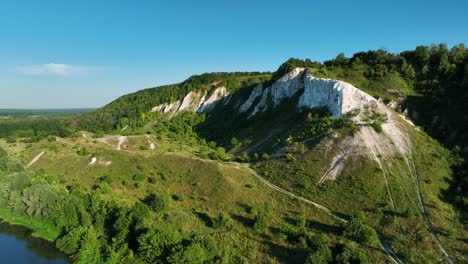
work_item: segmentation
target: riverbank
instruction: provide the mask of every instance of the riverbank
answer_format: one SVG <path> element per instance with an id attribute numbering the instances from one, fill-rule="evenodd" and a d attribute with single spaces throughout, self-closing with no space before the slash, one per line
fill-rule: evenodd
<path id="1" fill-rule="evenodd" d="M 60 234 L 60 230 L 54 226 L 46 224 L 38 220 L 25 216 L 20 216 L 12 214 L 10 211 L 2 208 L 0 211 L 0 220 L 7 223 L 11 225 L 17 225 L 25 227 L 31 230 L 33 236 L 44 239 L 50 242 L 54 242 L 58 238 Z"/>

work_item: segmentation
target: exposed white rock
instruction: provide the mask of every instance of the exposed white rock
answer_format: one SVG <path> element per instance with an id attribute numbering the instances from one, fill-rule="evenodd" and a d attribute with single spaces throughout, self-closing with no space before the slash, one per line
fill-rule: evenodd
<path id="1" fill-rule="evenodd" d="M 263 93 L 260 100 L 252 112 L 249 117 L 253 116 L 254 115 L 258 112 L 261 111 L 265 111 L 267 108 L 267 101 L 269 97 L 271 92 L 271 88 L 266 88 L 263 92 Z"/>
<path id="2" fill-rule="evenodd" d="M 160 105 L 159 105 L 152 108 L 151 112 L 160 112 L 168 105 L 165 103 Z"/>
<path id="3" fill-rule="evenodd" d="M 97 159 L 94 155 L 91 159 L 89 164 L 87 165 L 91 165 L 96 163 L 97 161 Z"/>
<path id="4" fill-rule="evenodd" d="M 176 111 L 180 108 L 181 102 L 182 101 L 177 101 L 170 104 L 167 104 L 164 108 L 163 113 L 166 113 Z"/>
<path id="5" fill-rule="evenodd" d="M 301 75 L 306 70 L 303 68 L 297 68 L 282 77 L 273 84 L 270 89 L 271 91 L 271 95 L 273 102 L 274 106 L 277 106 L 284 98 L 288 98 L 293 96 L 297 91 L 303 87 Z"/>
<path id="6" fill-rule="evenodd" d="M 222 99 L 229 94 L 225 86 L 217 88 L 209 95 L 205 96 L 201 102 L 201 104 L 198 109 L 197 112 L 202 112 L 210 110 Z"/>
<path id="7" fill-rule="evenodd" d="M 186 110 L 191 111 L 195 111 L 197 110 L 199 106 L 201 101 L 205 97 L 204 93 L 203 95 L 199 92 L 191 91 L 185 96 L 178 110 L 178 111 L 182 111 Z"/>
<path id="8" fill-rule="evenodd" d="M 339 117 L 344 114 L 355 110 L 362 109 L 368 106 L 377 104 L 377 100 L 368 94 L 356 88 L 350 84 L 341 81 L 312 77 L 314 76 L 307 75 L 304 79 L 304 92 L 299 101 L 298 107 L 306 107 L 310 108 L 319 107 L 327 107 L 334 117 Z"/>
<path id="9" fill-rule="evenodd" d="M 239 112 L 242 113 L 246 112 L 251 107 L 255 100 L 256 99 L 260 96 L 261 96 L 264 91 L 263 90 L 263 85 L 261 84 L 259 85 L 258 85 L 254 88 L 249 96 L 249 97 L 240 107 Z"/>
<path id="10" fill-rule="evenodd" d="M 170 113 L 171 118 L 175 113 L 182 111 L 186 111 L 201 112 L 207 111 L 213 108 L 219 101 L 223 100 L 224 104 L 226 104 L 230 98 L 226 87 L 219 87 L 212 91 L 208 96 L 206 92 L 202 93 L 201 91 L 192 91 L 187 94 L 183 99 L 169 104 L 166 103 L 153 107 L 150 112 L 161 112 L 165 114 Z"/>

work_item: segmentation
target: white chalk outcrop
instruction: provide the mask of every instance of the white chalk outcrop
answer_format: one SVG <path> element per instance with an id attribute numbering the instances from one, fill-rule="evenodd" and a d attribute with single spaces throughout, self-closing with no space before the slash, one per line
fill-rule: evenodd
<path id="1" fill-rule="evenodd" d="M 164 114 L 170 114 L 171 116 L 178 112 L 184 111 L 203 112 L 211 110 L 217 103 L 224 100 L 229 94 L 226 87 L 218 87 L 208 94 L 206 92 L 202 93 L 201 91 L 192 91 L 187 94 L 184 98 L 178 101 L 170 103 L 166 103 L 156 106 L 152 108 L 151 112 L 160 112 Z"/>
<path id="2" fill-rule="evenodd" d="M 264 89 L 262 83 L 254 88 L 249 96 L 249 97 L 240 107 L 239 111 L 242 113 L 247 111 L 252 106 L 254 102 L 258 97 L 262 95 Z"/>
<path id="3" fill-rule="evenodd" d="M 306 73 L 305 68 L 297 68 L 282 77 L 278 80 L 269 88 L 274 107 L 277 106 L 285 98 L 290 98 L 300 90 L 303 86 L 303 74 Z"/>
<path id="4" fill-rule="evenodd" d="M 298 68 L 285 75 L 270 86 L 265 88 L 260 85 L 254 88 L 249 97 L 239 109 L 239 113 L 244 113 L 253 107 L 252 111 L 249 115 L 249 117 L 253 116 L 260 111 L 267 111 L 268 98 L 271 98 L 273 107 L 278 106 L 284 99 L 293 97 L 298 91 L 303 91 L 299 98 L 297 106 L 299 108 L 305 107 L 310 108 L 323 107 L 327 107 L 335 118 L 347 113 L 369 107 L 377 104 L 377 100 L 368 94 L 347 83 L 341 81 L 329 79 L 317 78 L 310 75 L 310 71 L 303 68 Z M 252 106 L 255 101 L 258 101 L 256 105 Z M 256 99 L 260 97 L 260 101 Z"/>

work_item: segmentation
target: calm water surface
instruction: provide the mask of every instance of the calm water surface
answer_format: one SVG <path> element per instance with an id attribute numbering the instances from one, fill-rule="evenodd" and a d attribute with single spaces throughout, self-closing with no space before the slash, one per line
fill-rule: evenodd
<path id="1" fill-rule="evenodd" d="M 67 256 L 55 248 L 53 243 L 47 241 L 39 238 L 33 237 L 29 229 L 19 226 L 10 225 L 0 221 L 0 263 L 25 264 L 66 264 L 71 263 Z"/>

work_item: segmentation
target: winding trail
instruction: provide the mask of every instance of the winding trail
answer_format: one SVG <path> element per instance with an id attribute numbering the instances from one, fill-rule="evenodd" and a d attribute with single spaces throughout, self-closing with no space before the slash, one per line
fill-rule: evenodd
<path id="1" fill-rule="evenodd" d="M 414 181 L 416 191 L 418 195 L 418 199 L 420 204 L 422 214 L 425 220 L 427 225 L 431 231 L 431 233 L 439 247 L 444 255 L 445 259 L 451 264 L 453 264 L 453 262 L 450 256 L 446 250 L 443 246 L 438 236 L 437 235 L 435 230 L 429 217 L 425 206 L 423 197 L 419 183 L 419 176 L 416 169 L 412 155 L 411 150 L 409 150 L 408 157 L 404 156 L 405 162 L 406 162 Z"/>
<path id="2" fill-rule="evenodd" d="M 347 223 L 350 221 L 340 214 L 340 213 L 333 211 L 326 207 L 313 201 L 307 199 L 285 190 L 275 185 L 259 175 L 259 174 L 249 167 L 246 167 L 252 174 L 266 185 L 271 188 L 284 194 L 302 201 L 306 203 L 311 204 L 335 218 L 340 221 Z M 395 263 L 400 264 L 405 263 L 400 259 L 398 257 L 393 251 L 389 245 L 383 240 L 383 235 L 377 232 L 378 237 L 381 247 L 391 259 Z"/>
<path id="3" fill-rule="evenodd" d="M 45 151 L 43 151 L 41 152 L 32 159 L 26 166 L 26 168 L 30 167 L 31 166 L 37 162 L 45 153 Z"/>

